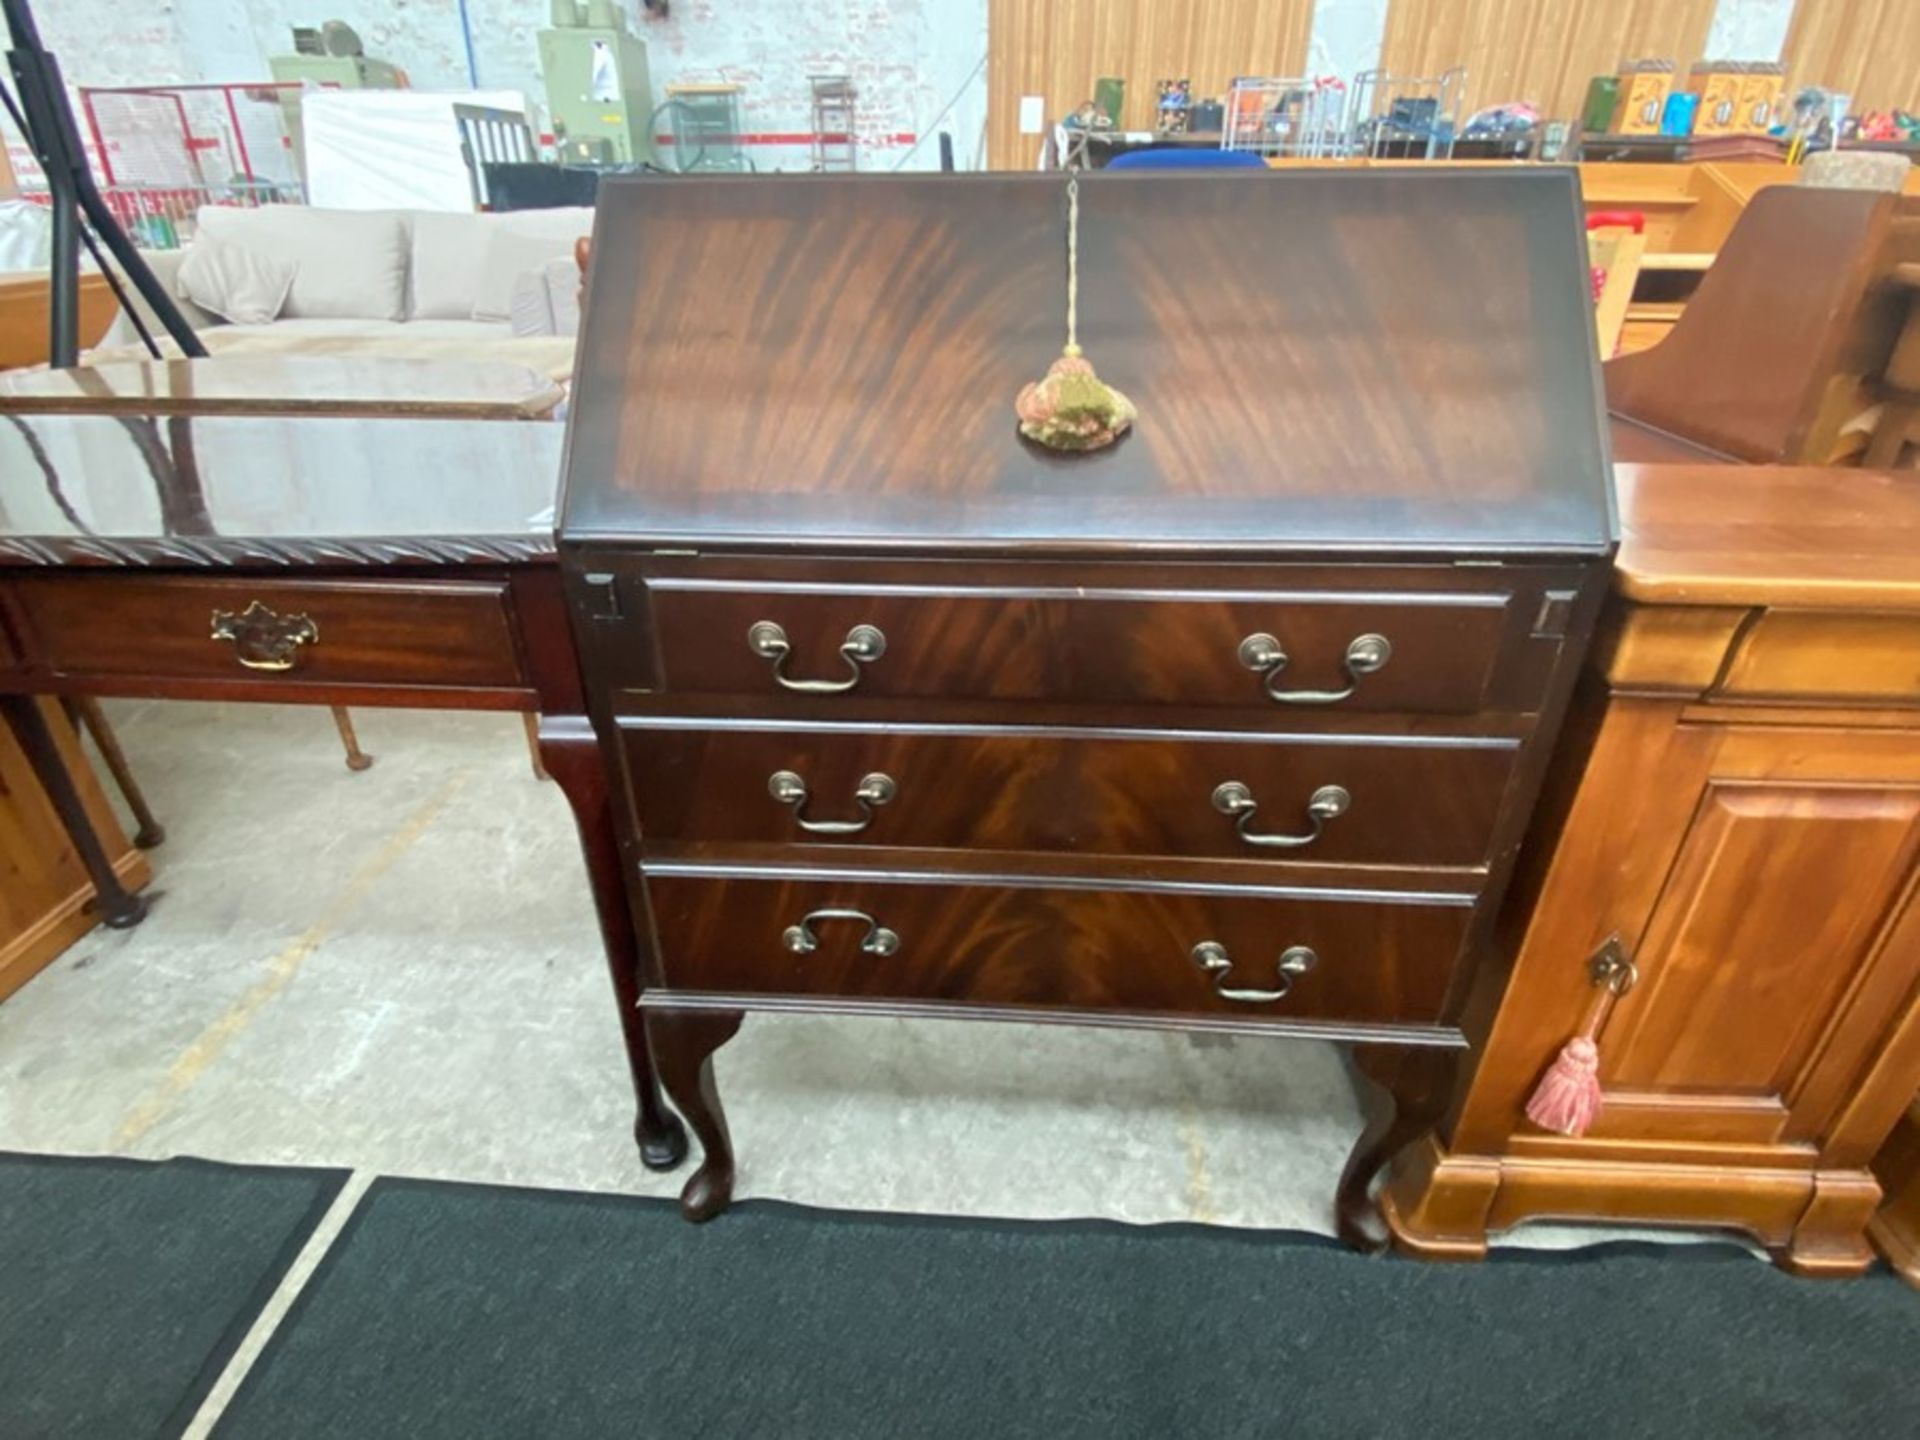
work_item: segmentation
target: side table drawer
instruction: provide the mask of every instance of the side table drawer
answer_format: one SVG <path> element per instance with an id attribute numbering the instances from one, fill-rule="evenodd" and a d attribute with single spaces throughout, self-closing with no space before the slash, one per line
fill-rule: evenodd
<path id="1" fill-rule="evenodd" d="M 846 693 L 865 699 L 933 699 L 1260 708 L 1283 714 L 1338 710 L 1465 713 L 1481 710 L 1509 628 L 1510 596 L 1500 592 L 1168 591 L 1033 587 L 812 586 L 662 579 L 649 587 L 665 692 L 741 696 L 759 703 Z"/>
<path id="2" fill-rule="evenodd" d="M 951 1003 L 1424 1026 L 1436 1022 L 1472 911 L 1470 902 L 1274 897 L 1261 893 L 1080 889 L 861 878 L 793 880 L 650 873 L 647 881 L 667 988 L 732 994 L 923 1000 Z"/>
<path id="3" fill-rule="evenodd" d="M 1475 867 L 1486 863 L 1497 816 L 1518 754 L 1518 741 L 1502 739 L 1002 729 L 866 724 L 718 725 L 627 717 L 617 722 L 630 773 L 644 777 L 633 789 L 644 841 L 707 844 L 807 844 L 1295 861 L 1372 865 Z"/>
<path id="4" fill-rule="evenodd" d="M 300 581 L 236 579 L 28 580 L 14 587 L 41 665 L 60 675 L 271 681 L 295 687 L 307 683 L 509 688 L 522 683 L 504 583 Z"/>

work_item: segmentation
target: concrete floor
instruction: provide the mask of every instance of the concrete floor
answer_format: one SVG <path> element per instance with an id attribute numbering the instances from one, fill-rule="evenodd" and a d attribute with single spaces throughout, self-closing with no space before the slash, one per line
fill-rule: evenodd
<path id="1" fill-rule="evenodd" d="M 364 710 L 355 714 L 373 769 L 347 773 L 324 709 L 131 703 L 111 707 L 123 740 L 166 827 L 149 920 L 131 932 L 97 931 L 0 1008 L 0 1149 L 342 1166 L 389 1174 L 604 1191 L 674 1194 L 685 1176 L 645 1172 L 630 1143 L 631 1106 L 609 990 L 570 816 L 559 790 L 531 778 L 518 717 Z M 1098 1216 L 1133 1222 L 1192 1221 L 1330 1232 L 1332 1189 L 1360 1116 L 1336 1051 L 1316 1043 L 977 1024 L 753 1016 L 715 1062 L 740 1157 L 738 1193 L 831 1207 L 1035 1218 Z M 1534 1246 L 1585 1243 L 1626 1233 L 1533 1226 L 1514 1238 Z"/>

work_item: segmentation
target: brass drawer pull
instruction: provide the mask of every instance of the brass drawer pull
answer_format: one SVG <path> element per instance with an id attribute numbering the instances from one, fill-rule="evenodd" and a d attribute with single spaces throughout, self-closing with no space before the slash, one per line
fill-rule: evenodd
<path id="1" fill-rule="evenodd" d="M 1229 781 L 1216 786 L 1210 801 L 1216 810 L 1234 819 L 1236 830 L 1242 840 L 1256 847 L 1290 849 L 1307 846 L 1319 839 L 1327 821 L 1344 814 L 1350 808 L 1351 798 L 1347 789 L 1337 785 L 1322 786 L 1313 793 L 1306 808 L 1310 826 L 1305 834 L 1254 833 L 1248 828 L 1259 807 L 1247 786 L 1237 781 Z"/>
<path id="2" fill-rule="evenodd" d="M 879 924 L 873 917 L 857 909 L 824 908 L 810 912 L 799 922 L 783 931 L 783 942 L 789 950 L 799 954 L 809 954 L 818 948 L 819 940 L 812 927 L 821 920 L 851 920 L 866 924 L 867 930 L 858 947 L 865 953 L 878 956 L 890 956 L 899 949 L 900 941 L 897 933 Z"/>
<path id="3" fill-rule="evenodd" d="M 1360 678 L 1382 669 L 1391 657 L 1392 647 L 1384 636 L 1372 633 L 1355 637 L 1347 647 L 1344 664 L 1352 683 L 1339 691 L 1283 690 L 1275 689 L 1275 683 L 1288 664 L 1290 658 L 1274 635 L 1257 633 L 1244 638 L 1239 648 L 1239 658 L 1244 667 L 1263 676 L 1263 687 L 1268 697 L 1280 703 L 1309 705 L 1332 704 L 1348 699 L 1356 692 Z"/>
<path id="4" fill-rule="evenodd" d="M 1205 971 L 1213 976 L 1216 993 L 1226 999 L 1239 1002 L 1270 1003 L 1282 1000 L 1290 993 L 1294 979 L 1308 972 L 1319 962 L 1315 950 L 1303 945 L 1290 946 L 1282 952 L 1277 962 L 1279 988 L 1272 990 L 1249 989 L 1229 986 L 1227 982 L 1233 963 L 1225 947 L 1215 941 L 1203 941 L 1194 947 L 1191 953 L 1193 960 Z"/>
<path id="5" fill-rule="evenodd" d="M 818 694 L 839 693 L 853 689 L 862 677 L 862 665 L 878 660 L 884 653 L 887 644 L 883 632 L 871 625 L 861 624 L 850 629 L 838 650 L 849 666 L 850 675 L 844 680 L 799 680 L 785 675 L 784 666 L 791 647 L 784 629 L 778 623 L 763 620 L 751 625 L 746 638 L 753 653 L 772 662 L 774 677 L 782 687 L 797 692 Z"/>
<path id="6" fill-rule="evenodd" d="M 280 615 L 256 600 L 240 613 L 217 610 L 212 611 L 211 640 L 231 642 L 241 665 L 252 670 L 282 672 L 292 669 L 298 662 L 300 647 L 318 643 L 317 625 L 305 614 Z"/>
<path id="7" fill-rule="evenodd" d="M 795 820 L 803 831 L 824 835 L 850 835 L 863 831 L 873 822 L 875 809 L 890 802 L 897 794 L 897 786 L 890 776 L 877 772 L 868 774 L 861 779 L 854 797 L 861 812 L 860 819 L 839 821 L 807 819 L 803 812 L 810 796 L 804 779 L 794 772 L 781 770 L 769 776 L 768 789 L 774 799 L 793 808 Z"/>

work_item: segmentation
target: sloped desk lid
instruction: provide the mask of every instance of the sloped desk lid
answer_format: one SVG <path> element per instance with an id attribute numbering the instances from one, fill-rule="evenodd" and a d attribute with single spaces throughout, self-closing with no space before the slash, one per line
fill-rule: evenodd
<path id="1" fill-rule="evenodd" d="M 1437 170 L 1086 174 L 1081 183 L 1080 340 L 1101 376 L 1137 403 L 1135 430 L 1106 452 L 1057 457 L 1019 438 L 1012 401 L 1060 353 L 1065 328 L 1065 179 L 1056 175 L 623 179 L 602 186 L 560 519 L 562 540 L 603 537 L 741 550 L 1130 551 L 1257 553 L 1271 550 L 1595 552 L 1611 544 L 1611 518 L 1585 249 L 1571 170 Z"/>

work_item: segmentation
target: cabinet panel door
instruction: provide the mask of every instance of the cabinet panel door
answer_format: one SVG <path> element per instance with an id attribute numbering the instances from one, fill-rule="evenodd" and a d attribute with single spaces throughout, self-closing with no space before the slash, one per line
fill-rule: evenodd
<path id="1" fill-rule="evenodd" d="M 1916 873 L 1920 868 L 1920 736 L 1729 726 L 1705 774 L 1686 836 L 1636 955 L 1642 982 L 1617 1008 L 1602 1047 L 1607 1109 L 1595 1133 L 1608 1138 L 1762 1144 L 1818 1143 L 1853 1079 L 1870 1065 L 1910 1000 L 1920 962 L 1912 937 Z"/>

